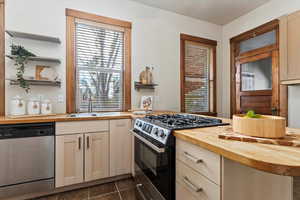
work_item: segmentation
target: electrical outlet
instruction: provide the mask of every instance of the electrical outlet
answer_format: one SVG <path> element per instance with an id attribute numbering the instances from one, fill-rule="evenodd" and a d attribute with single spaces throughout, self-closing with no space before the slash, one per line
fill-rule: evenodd
<path id="1" fill-rule="evenodd" d="M 57 97 L 58 103 L 63 103 L 64 101 L 64 96 L 62 95 L 58 95 L 58 99 Z"/>
<path id="2" fill-rule="evenodd" d="M 44 95 L 40 94 L 39 93 L 38 98 L 41 102 L 44 98 Z"/>

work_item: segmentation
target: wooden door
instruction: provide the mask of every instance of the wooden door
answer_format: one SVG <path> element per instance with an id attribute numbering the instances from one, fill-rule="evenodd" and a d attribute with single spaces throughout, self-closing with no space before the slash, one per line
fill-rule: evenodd
<path id="1" fill-rule="evenodd" d="M 123 119 L 121 120 L 111 120 L 110 123 L 110 176 L 115 176 L 124 174 L 128 174 L 131 172 L 132 154 L 132 136 L 129 131 L 129 130 L 131 126 L 131 120 L 127 119 Z"/>
<path id="2" fill-rule="evenodd" d="M 83 134 L 76 134 L 74 135 L 70 135 L 56 136 L 56 187 L 60 187 L 74 184 L 83 182 L 83 154 L 84 150 L 83 141 Z"/>
<path id="3" fill-rule="evenodd" d="M 257 113 L 262 114 L 271 114 L 278 115 L 279 105 L 279 80 L 278 57 L 278 50 L 274 50 L 274 51 L 261 54 L 244 58 L 237 60 L 236 65 L 236 90 L 237 88 L 236 97 L 236 109 L 237 113 L 244 113 L 249 110 L 253 110 Z"/>
<path id="4" fill-rule="evenodd" d="M 105 178 L 109 176 L 109 139 L 108 137 L 109 133 L 107 132 L 101 132 L 97 133 L 93 133 L 85 134 L 85 181 L 90 181 L 98 179 Z"/>

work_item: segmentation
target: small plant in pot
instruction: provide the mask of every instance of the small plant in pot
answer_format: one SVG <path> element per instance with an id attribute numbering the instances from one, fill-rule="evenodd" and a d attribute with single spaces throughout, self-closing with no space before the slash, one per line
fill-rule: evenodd
<path id="1" fill-rule="evenodd" d="M 29 57 L 33 57 L 37 56 L 27 50 L 23 47 L 19 45 L 16 45 L 12 44 L 11 47 L 11 56 L 7 56 L 15 62 L 14 65 L 15 67 L 16 65 L 16 77 L 20 87 L 24 89 L 28 93 L 30 89 L 28 82 L 25 80 L 23 76 L 25 71 L 25 64 L 27 64 Z"/>

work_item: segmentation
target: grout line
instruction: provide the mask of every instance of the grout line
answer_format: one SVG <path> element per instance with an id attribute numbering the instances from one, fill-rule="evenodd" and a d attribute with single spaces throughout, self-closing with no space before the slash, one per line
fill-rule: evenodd
<path id="1" fill-rule="evenodd" d="M 120 191 L 118 187 L 117 182 L 114 182 L 116 188 L 120 198 L 120 200 L 124 200 L 123 199 L 121 195 Z"/>

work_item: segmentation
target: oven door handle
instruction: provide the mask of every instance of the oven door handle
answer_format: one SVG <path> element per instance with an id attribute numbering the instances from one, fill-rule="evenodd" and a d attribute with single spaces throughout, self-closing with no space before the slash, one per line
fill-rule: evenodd
<path id="1" fill-rule="evenodd" d="M 136 188 L 139 194 L 142 198 L 143 200 L 147 200 L 147 199 L 143 193 L 141 189 L 142 185 L 143 184 L 138 184 L 137 183 Z"/>
<path id="2" fill-rule="evenodd" d="M 141 136 L 136 133 L 134 132 L 136 131 L 131 130 L 130 131 L 134 136 L 135 137 L 142 141 L 144 143 L 149 147 L 158 153 L 163 153 L 165 152 L 165 148 L 160 148 L 156 146 Z"/>

